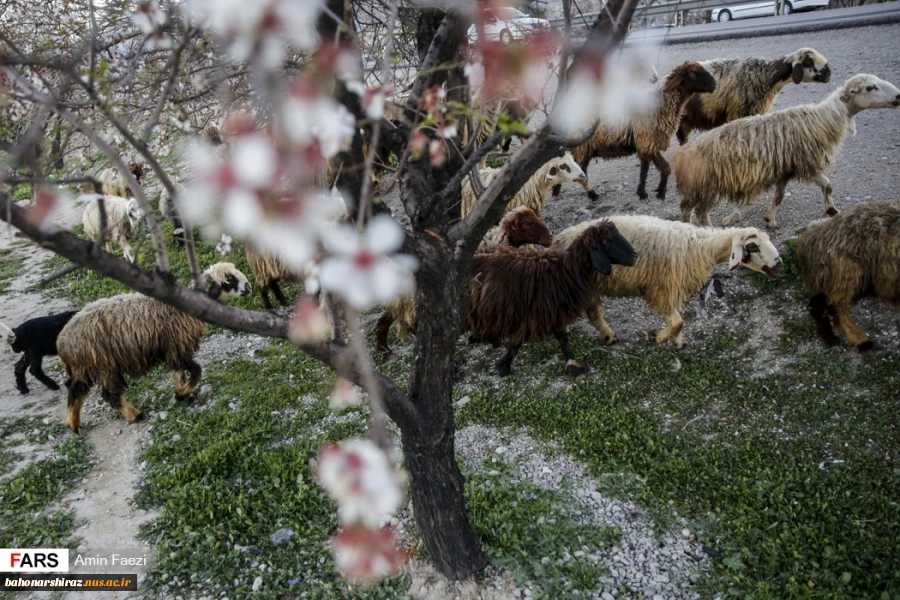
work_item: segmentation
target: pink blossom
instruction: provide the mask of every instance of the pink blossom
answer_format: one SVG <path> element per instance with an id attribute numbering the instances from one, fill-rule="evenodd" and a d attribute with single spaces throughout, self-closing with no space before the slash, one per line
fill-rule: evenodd
<path id="1" fill-rule="evenodd" d="M 285 101 L 283 107 L 282 123 L 285 132 L 291 142 L 304 147 L 317 147 L 318 151 L 324 159 L 330 159 L 340 152 L 349 148 L 356 130 L 356 120 L 346 107 L 331 97 L 321 94 L 307 82 L 298 82 L 293 91 Z"/>
<path id="2" fill-rule="evenodd" d="M 406 559 L 405 553 L 398 549 L 393 529 L 389 527 L 377 529 L 358 526 L 349 526 L 340 530 L 333 540 L 336 566 L 343 576 L 356 582 L 369 582 L 391 576 L 399 572 Z"/>
<path id="3" fill-rule="evenodd" d="M 301 298 L 294 311 L 289 327 L 288 336 L 290 341 L 298 345 L 323 341 L 330 332 L 331 325 L 327 316 L 313 297 L 308 295 Z"/>
<path id="4" fill-rule="evenodd" d="M 349 90 L 360 97 L 368 117 L 373 120 L 381 119 L 384 115 L 384 109 L 386 100 L 392 96 L 392 92 L 390 88 L 378 87 L 366 87 L 361 81 L 349 81 L 346 85 Z"/>
<path id="5" fill-rule="evenodd" d="M 160 8 L 156 0 L 144 0 L 138 4 L 137 10 L 129 14 L 135 24 L 144 34 L 149 35 L 153 33 L 165 24 L 167 17 L 166 13 Z"/>
<path id="6" fill-rule="evenodd" d="M 71 198 L 66 194 L 57 193 L 45 188 L 36 188 L 33 205 L 26 211 L 26 219 L 42 231 L 51 232 L 68 224 L 72 217 L 73 208 Z"/>
<path id="7" fill-rule="evenodd" d="M 352 307 L 358 310 L 365 310 L 371 307 L 412 293 L 414 289 L 412 270 L 418 265 L 414 258 L 404 255 L 388 256 L 398 250 L 402 244 L 404 236 L 402 228 L 388 215 L 377 215 L 372 219 L 363 233 L 359 233 L 348 224 L 324 233 L 323 240 L 325 247 L 331 254 L 322 261 L 320 282 L 323 289 L 337 294 Z"/>
<path id="8" fill-rule="evenodd" d="M 343 524 L 358 523 L 376 528 L 383 516 L 393 514 L 405 500 L 401 487 L 402 477 L 391 464 L 386 454 L 372 440 L 354 439 L 325 445 L 321 448 L 317 463 L 317 476 L 321 485 L 338 504 L 338 516 Z"/>
<path id="9" fill-rule="evenodd" d="M 444 143 L 440 140 L 432 140 L 429 145 L 429 151 L 430 163 L 432 166 L 439 167 L 446 161 L 446 151 Z"/>
<path id="10" fill-rule="evenodd" d="M 216 250 L 222 255 L 224 255 L 231 251 L 231 244 L 232 240 L 231 236 L 226 234 L 222 234 L 221 238 L 216 246 Z"/>
<path id="11" fill-rule="evenodd" d="M 428 137 L 422 129 L 416 129 L 411 135 L 409 145 L 411 155 L 414 160 L 420 158 L 425 151 L 428 145 Z"/>
<path id="12" fill-rule="evenodd" d="M 330 407 L 334 410 L 341 410 L 346 408 L 358 406 L 362 400 L 355 386 L 344 378 L 338 378 L 332 391 L 330 398 Z"/>

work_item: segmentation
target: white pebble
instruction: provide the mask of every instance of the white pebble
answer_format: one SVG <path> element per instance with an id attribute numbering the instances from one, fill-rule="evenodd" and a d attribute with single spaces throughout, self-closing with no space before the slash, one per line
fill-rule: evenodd
<path id="1" fill-rule="evenodd" d="M 255 592 L 259 591 L 262 587 L 263 583 L 263 579 L 261 576 L 257 576 L 259 577 L 256 577 L 252 585 L 252 591 Z"/>

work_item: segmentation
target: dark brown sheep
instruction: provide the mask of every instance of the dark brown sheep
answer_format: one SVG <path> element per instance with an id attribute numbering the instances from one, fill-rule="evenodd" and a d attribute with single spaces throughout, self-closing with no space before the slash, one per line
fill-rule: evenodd
<path id="1" fill-rule="evenodd" d="M 483 341 L 498 345 L 503 338 L 507 344 L 507 353 L 496 365 L 501 378 L 510 374 L 512 362 L 518 350 L 525 342 L 553 335 L 559 342 L 567 363 L 568 373 L 578 376 L 584 373 L 584 369 L 574 359 L 569 347 L 567 329 L 591 304 L 597 273 L 609 276 L 613 264 L 633 266 L 638 258 L 636 251 L 611 222 L 602 222 L 587 229 L 563 251 L 520 250 L 499 248 L 489 253 L 476 254 L 471 265 L 467 282 L 467 330 L 472 334 L 470 341 Z"/>
<path id="2" fill-rule="evenodd" d="M 832 322 L 851 344 L 861 351 L 872 349 L 874 344 L 852 318 L 851 309 L 862 298 L 873 297 L 893 305 L 900 305 L 900 202 L 868 202 L 856 204 L 833 217 L 811 223 L 798 240 L 796 252 L 803 279 L 807 290 L 812 296 L 809 307 L 823 341 L 831 347 L 840 341 L 832 328 Z"/>

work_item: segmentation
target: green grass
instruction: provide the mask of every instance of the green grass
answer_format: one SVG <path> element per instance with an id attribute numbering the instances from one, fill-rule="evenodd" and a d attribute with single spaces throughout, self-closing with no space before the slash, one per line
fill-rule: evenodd
<path id="1" fill-rule="evenodd" d="M 584 460 L 593 475 L 616 482 L 620 473 L 634 473 L 641 482 L 618 487 L 661 516 L 671 505 L 707 528 L 701 541 L 721 552 L 708 593 L 737 598 L 875 597 L 900 593 L 900 525 L 898 485 L 893 459 L 898 448 L 898 391 L 900 387 L 900 357 L 884 353 L 857 366 L 844 355 L 817 349 L 802 352 L 777 375 L 749 379 L 731 357 L 753 351 L 744 342 L 706 336 L 694 328 L 690 335 L 703 341 L 692 351 L 677 354 L 683 368 L 672 373 L 673 349 L 648 347 L 611 357 L 592 340 L 578 339 L 574 349 L 593 369 L 586 385 L 568 385 L 562 392 L 550 390 L 544 380 L 534 381 L 532 372 L 557 350 L 548 344 L 520 353 L 517 375 L 494 391 L 474 394 L 460 415 L 460 427 L 470 422 L 530 427 L 533 435 L 558 441 L 566 451 Z"/>
<path id="2" fill-rule="evenodd" d="M 77 485 L 90 469 L 89 460 L 91 453 L 90 445 L 80 437 L 69 437 L 60 444 L 54 457 L 28 465 L 11 478 L 0 481 L 0 547 L 11 548 L 71 547 L 75 544 L 70 538 L 75 525 L 72 510 L 51 510 L 53 504 Z"/>
<path id="3" fill-rule="evenodd" d="M 485 463 L 485 472 L 467 473 L 466 496 L 470 517 L 494 566 L 507 568 L 519 585 L 531 579 L 534 597 L 552 599 L 570 595 L 574 589 L 589 593 L 598 589 L 598 577 L 606 575 L 605 568 L 594 564 L 587 556 L 574 557 L 585 546 L 593 553 L 611 546 L 618 541 L 619 535 L 616 529 L 576 523 L 567 510 L 572 501 L 565 492 L 542 489 L 530 483 L 513 481 L 508 466 L 496 463 Z"/>
<path id="4" fill-rule="evenodd" d="M 14 255 L 10 247 L 5 249 L 0 249 L 0 294 L 4 294 L 8 292 L 11 281 L 19 275 L 24 261 L 19 257 Z"/>

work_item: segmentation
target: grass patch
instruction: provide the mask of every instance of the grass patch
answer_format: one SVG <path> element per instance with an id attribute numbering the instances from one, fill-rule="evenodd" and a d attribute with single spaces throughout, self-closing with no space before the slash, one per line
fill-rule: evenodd
<path id="1" fill-rule="evenodd" d="M 366 426 L 358 411 L 335 416 L 326 402 L 333 379 L 331 372 L 286 343 L 275 342 L 261 354 L 265 362 L 238 360 L 225 366 L 209 364 L 203 378 L 213 391 L 196 406 L 172 405 L 169 381 L 155 389 L 152 381 L 137 392 L 155 406 L 171 406 L 167 419 L 153 424 L 152 443 L 142 457 L 147 461 L 146 484 L 140 494 L 140 503 L 160 508 L 160 517 L 142 532 L 158 546 L 159 561 L 148 582 L 153 592 L 161 596 L 220 594 L 243 596 L 249 593 L 256 576 L 263 576 L 263 591 L 279 590 L 288 594 L 308 592 L 310 598 L 354 597 L 398 597 L 409 587 L 408 578 L 389 580 L 368 588 L 348 585 L 337 573 L 326 544 L 337 528 L 336 508 L 315 482 L 310 462 L 324 441 L 364 435 Z M 284 528 L 294 531 L 293 538 L 277 546 L 271 535 Z"/>
<path id="2" fill-rule="evenodd" d="M 4 294 L 8 292 L 12 280 L 20 274 L 22 266 L 24 263 L 23 259 L 13 254 L 13 251 L 10 247 L 5 249 L 0 249 L 0 294 Z"/>
<path id="3" fill-rule="evenodd" d="M 69 510 L 48 511 L 52 504 L 60 499 L 78 483 L 90 469 L 89 461 L 91 450 L 87 442 L 78 437 L 70 437 L 61 443 L 55 457 L 29 465 L 14 476 L 0 482 L 0 547 L 12 548 L 47 547 L 70 547 L 74 545 L 70 537 L 74 527 L 74 514 Z"/>
<path id="4" fill-rule="evenodd" d="M 509 466 L 501 463 L 486 463 L 485 472 L 467 473 L 466 496 L 470 518 L 494 567 L 506 567 L 519 585 L 532 579 L 534 597 L 552 599 L 570 596 L 575 589 L 587 594 L 598 589 L 598 578 L 606 574 L 604 568 L 592 562 L 589 555 L 618 543 L 619 533 L 615 529 L 577 523 L 566 508 L 572 504 L 567 494 L 554 490 L 546 490 L 527 482 L 518 482 L 511 479 Z"/>
<path id="5" fill-rule="evenodd" d="M 669 512 L 670 501 L 681 513 L 705 524 L 704 542 L 722 554 L 714 563 L 716 575 L 706 593 L 738 598 L 844 597 L 871 598 L 900 591 L 900 527 L 897 480 L 893 459 L 898 449 L 897 391 L 900 387 L 900 356 L 883 354 L 856 366 L 846 356 L 818 349 L 799 355 L 778 375 L 749 379 L 734 360 L 748 351 L 743 342 L 691 332 L 699 346 L 686 353 L 648 346 L 612 357 L 592 339 L 577 339 L 574 352 L 593 367 L 588 384 L 551 387 L 541 372 L 558 350 L 550 343 L 524 348 L 517 359 L 518 374 L 492 391 L 472 394 L 470 403 L 460 412 L 459 427 L 471 422 L 502 426 L 528 425 L 534 435 L 559 442 L 566 451 L 586 462 L 590 472 L 659 514 Z M 622 482 L 622 473 L 639 475 L 641 484 Z M 673 373 L 671 364 L 677 354 L 683 368 Z M 563 379 L 561 363 L 548 368 Z"/>

